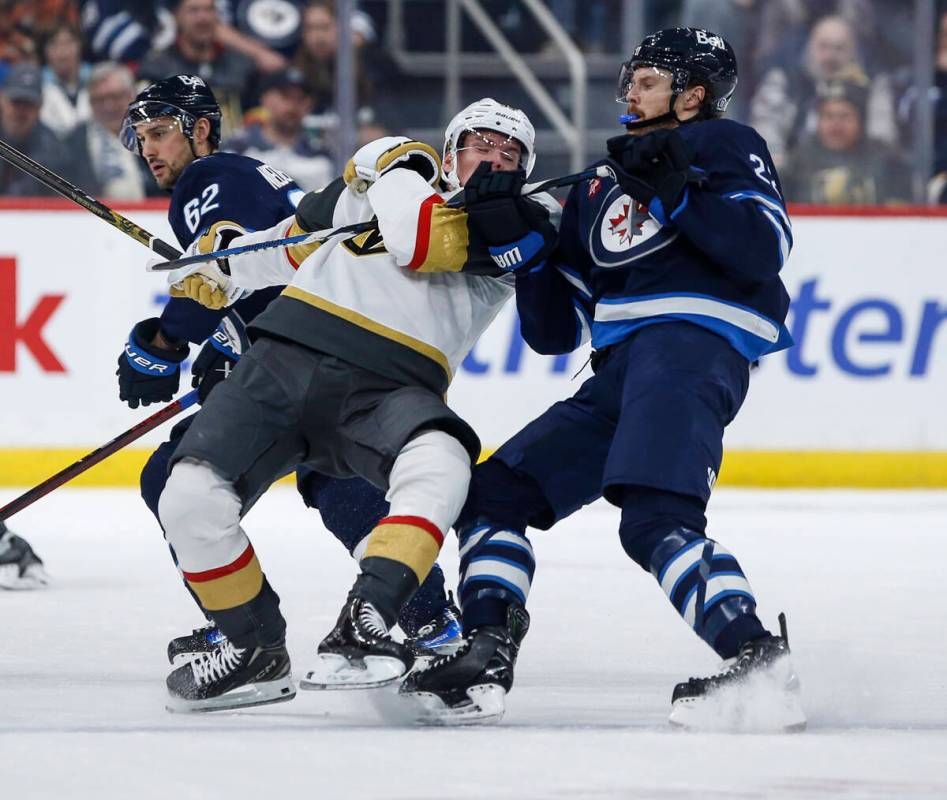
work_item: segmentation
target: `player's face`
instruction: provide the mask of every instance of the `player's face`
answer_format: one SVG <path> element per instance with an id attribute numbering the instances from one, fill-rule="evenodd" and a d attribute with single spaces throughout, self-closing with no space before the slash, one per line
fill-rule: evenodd
<path id="1" fill-rule="evenodd" d="M 141 154 L 160 188 L 167 190 L 172 188 L 183 171 L 194 159 L 190 144 L 182 131 L 178 119 L 166 117 L 141 123 L 135 126 L 137 138 L 141 149 Z"/>
<path id="2" fill-rule="evenodd" d="M 638 120 L 653 119 L 667 113 L 670 106 L 672 94 L 672 75 L 665 70 L 649 66 L 642 66 L 635 69 L 627 83 L 624 98 L 627 104 L 627 113 L 637 115 Z"/>
<path id="3" fill-rule="evenodd" d="M 491 130 L 479 130 L 466 132 L 458 144 L 456 153 L 457 161 L 457 174 L 460 185 L 463 186 L 481 163 L 485 161 L 491 164 L 492 171 L 513 171 L 519 168 L 522 155 L 522 148 L 519 142 L 509 138 L 504 134 Z"/>

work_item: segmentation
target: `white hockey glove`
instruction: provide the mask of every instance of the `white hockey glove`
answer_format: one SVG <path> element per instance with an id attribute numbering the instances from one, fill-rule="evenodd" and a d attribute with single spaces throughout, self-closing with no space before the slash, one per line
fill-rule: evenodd
<path id="1" fill-rule="evenodd" d="M 357 195 L 363 195 L 371 185 L 385 173 L 396 168 L 407 168 L 419 173 L 431 186 L 436 187 L 441 179 L 441 165 L 440 156 L 431 146 L 419 141 L 399 136 L 389 136 L 377 139 L 361 147 L 347 163 L 343 173 L 343 178 L 350 191 Z"/>
<path id="2" fill-rule="evenodd" d="M 169 272 L 167 276 L 171 297 L 187 297 L 210 309 L 215 310 L 228 306 L 250 293 L 234 283 L 229 274 L 229 265 L 227 259 L 217 259 L 216 261 L 193 265 Z M 189 246 L 183 255 L 188 256 L 225 249 L 230 246 L 234 239 L 246 232 L 241 226 L 229 221 L 220 221 L 215 223 Z"/>

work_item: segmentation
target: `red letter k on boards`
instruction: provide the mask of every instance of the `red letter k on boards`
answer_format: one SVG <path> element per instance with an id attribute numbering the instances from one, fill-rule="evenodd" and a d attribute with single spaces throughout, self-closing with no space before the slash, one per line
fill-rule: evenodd
<path id="1" fill-rule="evenodd" d="M 16 346 L 19 341 L 28 349 L 43 370 L 47 372 L 66 372 L 65 368 L 52 351 L 42 337 L 42 330 L 64 298 L 64 295 L 43 294 L 22 323 L 17 322 L 16 291 L 16 259 L 11 257 L 0 257 L 0 372 L 13 372 L 16 368 Z"/>

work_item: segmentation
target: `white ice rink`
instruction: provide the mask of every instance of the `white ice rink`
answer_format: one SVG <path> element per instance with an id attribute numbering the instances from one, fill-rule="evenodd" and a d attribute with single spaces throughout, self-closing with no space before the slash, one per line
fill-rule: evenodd
<path id="1" fill-rule="evenodd" d="M 587 509 L 551 533 L 533 535 L 539 566 L 530 605 L 534 625 L 524 644 L 506 717 L 500 727 L 442 730 L 387 724 L 364 693 L 299 693 L 293 702 L 242 712 L 183 717 L 164 711 L 165 646 L 200 620 L 177 579 L 156 526 L 134 491 L 58 490 L 10 521 L 46 560 L 56 584 L 46 592 L 0 592 L 0 798 L 114 798 L 345 799 L 501 798 L 947 798 L 947 492 L 750 492 L 719 489 L 712 503 L 710 533 L 737 554 L 757 594 L 764 621 L 775 625 L 777 612 L 785 609 L 810 725 L 800 736 L 700 735 L 672 732 L 665 721 L 674 682 L 715 668 L 716 658 L 679 620 L 654 582 L 626 558 L 616 538 L 617 512 L 603 505 Z M 272 491 L 248 516 L 246 526 L 272 584 L 281 595 L 297 675 L 317 642 L 329 630 L 354 575 L 354 564 L 288 487 Z M 450 576 L 456 564 L 454 540 L 448 540 L 442 562 Z M 0 504 L 16 494 L 4 489 Z"/>

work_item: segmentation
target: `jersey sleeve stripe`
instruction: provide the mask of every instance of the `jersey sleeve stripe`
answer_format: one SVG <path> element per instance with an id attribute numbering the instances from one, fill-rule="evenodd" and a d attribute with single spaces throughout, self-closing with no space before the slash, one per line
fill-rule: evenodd
<path id="1" fill-rule="evenodd" d="M 437 194 L 433 194 L 423 201 L 419 211 L 415 247 L 413 256 L 407 267 L 416 271 L 426 260 L 430 245 L 432 213 L 435 205 L 444 203 L 443 198 Z"/>

